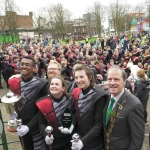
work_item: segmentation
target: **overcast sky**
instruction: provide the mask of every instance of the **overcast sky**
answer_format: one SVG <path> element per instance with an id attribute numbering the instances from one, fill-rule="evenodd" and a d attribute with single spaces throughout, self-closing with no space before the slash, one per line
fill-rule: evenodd
<path id="1" fill-rule="evenodd" d="M 37 9 L 48 5 L 51 4 L 53 4 L 62 3 L 64 7 L 70 10 L 75 18 L 81 17 L 86 11 L 85 11 L 87 7 L 94 5 L 92 4 L 97 0 L 52 0 L 54 1 L 50 0 L 14 0 L 17 6 L 21 9 L 21 13 L 26 15 L 27 14 L 31 11 L 36 12 Z M 140 2 L 140 3 L 146 1 L 144 0 L 119 0 L 122 1 L 127 2 L 133 5 L 134 5 Z M 102 4 L 107 5 L 113 0 L 98 0 L 96 1 L 100 1 Z"/>
<path id="2" fill-rule="evenodd" d="M 102 3 L 104 5 L 109 5 L 112 1 L 114 2 L 115 0 L 52 0 L 54 1 L 50 0 L 13 0 L 20 9 L 20 13 L 23 15 L 28 15 L 30 11 L 31 12 L 36 12 L 39 8 L 46 7 L 51 4 L 55 4 L 62 3 L 64 7 L 71 11 L 73 16 L 71 17 L 75 19 L 76 18 L 82 17 L 82 15 L 86 13 L 86 9 L 94 4 L 94 2 L 98 1 Z M 144 0 L 118 0 L 124 2 L 125 2 L 134 6 L 136 4 L 141 3 L 146 1 Z M 106 28 L 108 27 L 108 23 L 106 20 L 103 24 Z"/>

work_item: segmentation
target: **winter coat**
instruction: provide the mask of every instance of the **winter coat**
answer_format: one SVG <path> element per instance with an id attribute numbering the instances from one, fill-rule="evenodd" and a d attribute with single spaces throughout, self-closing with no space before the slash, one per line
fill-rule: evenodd
<path id="1" fill-rule="evenodd" d="M 148 100 L 149 96 L 150 82 L 150 80 L 146 80 L 145 82 L 139 79 L 139 80 L 136 81 L 134 89 L 134 95 L 138 97 L 140 100 L 140 101 L 144 100 L 142 101 L 147 100 Z"/>

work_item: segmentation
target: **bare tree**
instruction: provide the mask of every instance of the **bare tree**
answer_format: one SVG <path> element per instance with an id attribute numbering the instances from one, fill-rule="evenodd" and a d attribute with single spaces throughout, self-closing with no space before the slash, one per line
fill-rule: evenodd
<path id="1" fill-rule="evenodd" d="M 144 3 L 137 3 L 135 6 L 133 11 L 136 12 L 137 16 L 139 15 L 139 16 L 143 13 L 144 13 L 145 8 Z"/>
<path id="2" fill-rule="evenodd" d="M 36 30 L 38 34 L 39 38 L 40 38 L 40 37 L 43 32 L 43 31 L 46 27 L 47 22 L 46 15 L 46 10 L 45 12 L 46 8 L 42 7 L 44 8 L 39 8 L 36 13 L 34 11 L 33 16 L 33 21 L 34 27 Z"/>
<path id="3" fill-rule="evenodd" d="M 115 31 L 118 32 L 123 31 L 124 27 L 124 21 L 123 17 L 124 18 L 125 11 L 124 7 L 125 9 L 125 5 L 118 0 L 114 0 L 116 1 L 111 3 L 110 4 L 108 8 L 108 16 L 111 18 L 114 25 Z"/>
<path id="4" fill-rule="evenodd" d="M 134 14 L 132 12 L 132 8 L 130 4 L 126 4 L 124 5 L 124 9 L 123 22 L 125 32 L 130 30 L 131 28 L 131 22 L 134 17 Z"/>
<path id="5" fill-rule="evenodd" d="M 64 39 L 64 38 L 66 34 L 66 26 L 68 21 L 70 21 L 71 15 L 72 15 L 70 11 L 69 10 L 64 8 L 62 4 L 60 3 L 61 4 L 54 5 L 53 10 L 54 15 L 55 29 L 58 34 L 60 34 L 63 39 Z"/>
<path id="6" fill-rule="evenodd" d="M 93 25 L 95 27 L 95 31 L 96 30 L 99 37 L 101 36 L 102 28 L 102 21 L 106 20 L 105 19 L 105 6 L 104 6 L 99 2 L 95 2 L 92 7 L 93 8 L 92 11 Z"/>
<path id="7" fill-rule="evenodd" d="M 48 29 L 50 29 L 52 35 L 55 40 L 55 34 L 56 30 L 55 32 L 56 27 L 56 23 L 54 17 L 54 8 L 53 10 L 54 6 L 55 5 L 49 5 L 46 10 L 47 14 L 46 13 L 47 23 L 46 25 Z"/>
<path id="8" fill-rule="evenodd" d="M 86 15 L 84 19 L 86 26 L 88 36 L 91 37 L 92 35 L 92 30 L 91 32 L 92 28 L 93 21 L 92 18 L 92 10 L 89 6 L 86 10 Z"/>
<path id="9" fill-rule="evenodd" d="M 66 29 L 67 21 L 69 21 L 71 16 L 71 12 L 68 10 L 64 8 L 62 4 L 58 4 L 54 5 L 50 5 L 44 8 L 39 8 L 36 14 L 35 12 L 33 17 L 35 29 L 37 29 L 37 30 L 39 37 L 43 30 L 50 30 L 54 38 L 56 34 L 61 36 L 63 39 L 66 33 Z"/>
<path id="10" fill-rule="evenodd" d="M 5 0 L 4 2 L 5 12 L 6 14 L 5 15 L 4 22 L 5 28 L 9 30 L 11 38 L 12 38 L 12 42 L 15 42 L 15 38 L 19 36 L 18 35 L 17 28 L 19 28 L 19 25 L 16 13 L 19 9 L 16 5 L 14 1 L 15 0 Z"/>
<path id="11" fill-rule="evenodd" d="M 109 18 L 111 18 L 113 22 L 115 30 L 117 31 L 115 32 L 122 32 L 124 30 L 130 30 L 131 24 L 132 19 L 135 18 L 140 18 L 142 14 L 144 11 L 144 5 L 145 4 L 141 3 L 138 4 L 134 7 L 130 5 L 125 3 L 125 1 L 122 1 L 116 0 L 110 4 L 108 8 L 108 14 Z"/>
<path id="12" fill-rule="evenodd" d="M 145 13 L 149 21 L 149 28 L 150 26 L 150 0 L 146 0 L 144 5 L 145 7 Z"/>

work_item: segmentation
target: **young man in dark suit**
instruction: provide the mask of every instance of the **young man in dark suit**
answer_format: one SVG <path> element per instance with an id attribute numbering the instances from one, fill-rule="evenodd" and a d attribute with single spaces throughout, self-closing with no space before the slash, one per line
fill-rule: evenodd
<path id="1" fill-rule="evenodd" d="M 104 121 L 104 129 L 105 149 L 108 150 L 141 150 L 143 142 L 144 136 L 144 122 L 143 107 L 139 99 L 124 89 L 126 82 L 126 72 L 117 66 L 113 66 L 107 70 L 107 78 L 109 91 L 110 93 L 106 105 L 104 109 L 104 117 L 103 115 Z"/>

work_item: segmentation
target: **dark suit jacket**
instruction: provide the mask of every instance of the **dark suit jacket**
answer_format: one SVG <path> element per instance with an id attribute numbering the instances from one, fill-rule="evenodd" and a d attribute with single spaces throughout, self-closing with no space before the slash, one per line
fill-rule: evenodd
<path id="1" fill-rule="evenodd" d="M 123 109 L 121 109 L 118 116 L 116 116 L 116 122 L 114 123 L 114 127 L 110 136 L 109 139 L 110 140 L 109 147 L 110 150 L 141 150 L 143 142 L 144 136 L 144 122 L 143 107 L 141 103 L 138 98 L 131 94 L 127 91 L 125 90 L 123 94 L 116 104 L 113 109 L 113 111 L 117 111 L 118 105 L 118 104 L 122 104 L 122 103 L 125 99 L 126 101 L 123 105 Z M 109 121 L 107 125 L 106 126 L 105 119 L 106 113 L 110 98 L 110 95 L 107 101 L 106 106 L 104 109 L 104 117 L 103 115 L 104 121 L 104 127 L 106 130 L 106 132 L 108 132 L 110 128 L 110 119 Z M 106 141 L 106 135 L 104 131 L 104 137 Z"/>

